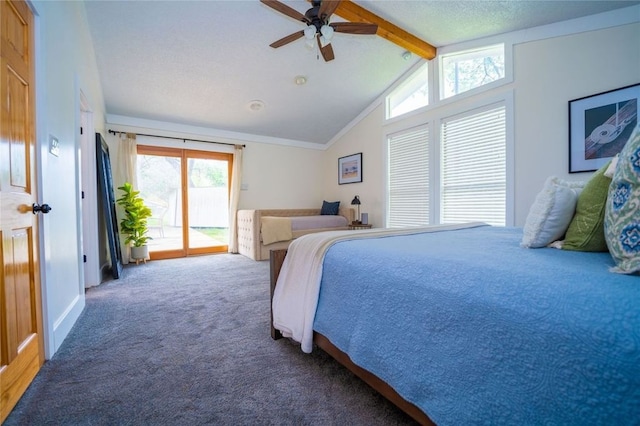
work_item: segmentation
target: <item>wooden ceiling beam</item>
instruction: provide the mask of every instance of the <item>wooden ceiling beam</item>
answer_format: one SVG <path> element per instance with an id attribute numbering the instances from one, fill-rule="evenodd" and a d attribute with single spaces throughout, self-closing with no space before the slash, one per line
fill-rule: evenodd
<path id="1" fill-rule="evenodd" d="M 350 22 L 359 22 L 370 23 L 378 25 L 377 35 L 384 38 L 397 45 L 419 56 L 428 60 L 433 59 L 437 53 L 437 48 L 380 17 L 349 0 L 342 0 L 334 13 Z"/>

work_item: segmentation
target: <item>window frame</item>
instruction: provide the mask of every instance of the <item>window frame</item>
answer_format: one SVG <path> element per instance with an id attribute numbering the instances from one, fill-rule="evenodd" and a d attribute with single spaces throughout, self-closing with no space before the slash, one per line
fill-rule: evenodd
<path id="1" fill-rule="evenodd" d="M 387 125 L 402 121 L 410 117 L 423 114 L 428 111 L 440 108 L 453 103 L 468 99 L 513 83 L 513 41 L 504 40 L 500 38 L 492 38 L 484 40 L 476 40 L 449 47 L 438 48 L 438 56 L 430 61 L 421 60 L 416 63 L 381 96 L 384 107 L 384 121 L 383 125 Z M 485 48 L 499 44 L 503 44 L 504 48 L 505 63 L 504 78 L 492 82 L 444 99 L 441 98 L 442 65 L 441 57 Z M 389 104 L 388 98 L 394 91 L 420 69 L 426 62 L 428 67 L 428 105 L 419 108 L 394 117 L 390 117 Z"/>
<path id="2" fill-rule="evenodd" d="M 440 101 L 444 101 L 448 99 L 457 98 L 466 93 L 474 91 L 477 92 L 490 89 L 483 89 L 502 85 L 507 77 L 507 48 L 506 43 L 501 42 L 499 43 L 493 43 L 473 48 L 458 50 L 446 53 L 439 54 L 437 58 L 439 74 L 438 75 L 438 98 Z M 456 56 L 468 55 L 468 57 L 478 53 L 484 50 L 493 49 L 499 46 L 502 46 L 504 58 L 504 76 L 499 79 L 447 97 L 444 94 L 445 87 L 444 80 L 444 61 L 448 58 Z"/>
<path id="3" fill-rule="evenodd" d="M 416 64 L 418 65 L 411 68 L 410 72 L 407 72 L 401 81 L 394 85 L 392 90 L 387 94 L 385 96 L 385 118 L 388 120 L 392 120 L 396 118 L 401 117 L 414 112 L 422 110 L 430 106 L 433 102 L 434 97 L 433 94 L 432 65 L 430 61 L 421 61 Z M 408 85 L 413 78 L 417 77 L 418 73 L 423 72 L 425 70 L 427 74 L 427 104 L 422 106 L 400 114 L 393 116 L 392 115 L 391 97 L 398 92 L 403 90 L 404 86 Z M 411 92 L 410 96 L 416 92 Z"/>
<path id="4" fill-rule="evenodd" d="M 483 93 L 470 101 L 450 103 L 439 108 L 434 108 L 404 117 L 402 120 L 395 120 L 384 125 L 383 140 L 385 174 L 389 171 L 388 144 L 388 139 L 395 134 L 419 126 L 429 126 L 429 185 L 430 189 L 429 206 L 429 223 L 438 225 L 441 221 L 441 201 L 442 145 L 441 124 L 443 120 L 466 115 L 500 104 L 505 105 L 505 135 L 506 141 L 505 164 L 505 226 L 515 226 L 515 197 L 514 190 L 515 186 L 514 147 L 514 89 L 509 89 L 489 94 Z M 389 176 L 385 175 L 385 183 L 383 200 L 385 205 L 383 223 L 388 224 L 389 198 Z"/>
<path id="5" fill-rule="evenodd" d="M 505 104 L 506 174 L 505 226 L 514 226 L 515 220 L 514 114 L 514 89 L 510 86 L 513 81 L 513 40 L 505 40 L 500 35 L 482 40 L 476 40 L 438 49 L 438 57 L 428 62 L 429 104 L 423 107 L 389 119 L 387 97 L 400 85 L 423 65 L 425 61 L 419 61 L 406 72 L 403 78 L 401 78 L 382 95 L 384 111 L 382 146 L 385 174 L 389 171 L 388 138 L 394 134 L 419 126 L 429 126 L 429 184 L 430 188 L 429 223 L 440 224 L 441 187 L 441 140 L 440 127 L 442 119 L 449 118 L 500 103 Z M 492 82 L 444 99 L 440 99 L 441 56 L 497 45 L 504 44 L 504 78 Z M 383 198 L 385 204 L 383 222 L 388 223 L 389 199 L 388 176 L 385 176 L 385 184 Z"/>

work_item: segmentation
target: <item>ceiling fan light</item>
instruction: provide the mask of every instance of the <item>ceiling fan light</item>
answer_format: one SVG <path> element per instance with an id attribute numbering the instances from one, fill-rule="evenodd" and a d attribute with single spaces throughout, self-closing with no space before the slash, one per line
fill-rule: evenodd
<path id="1" fill-rule="evenodd" d="M 330 40 L 327 40 L 324 36 L 320 36 L 320 43 L 322 47 L 326 47 L 329 43 L 330 45 Z"/>
<path id="2" fill-rule="evenodd" d="M 314 39 L 316 34 L 316 30 L 315 26 L 311 25 L 309 25 L 304 31 L 305 38 L 308 40 L 312 40 Z"/>
<path id="3" fill-rule="evenodd" d="M 326 24 L 322 26 L 320 31 L 322 35 L 329 44 L 334 34 L 334 28 L 329 25 Z"/>
<path id="4" fill-rule="evenodd" d="M 310 38 L 312 39 L 306 39 L 305 42 L 305 47 L 310 50 L 316 49 L 315 48 L 316 44 L 315 43 L 315 38 Z"/>

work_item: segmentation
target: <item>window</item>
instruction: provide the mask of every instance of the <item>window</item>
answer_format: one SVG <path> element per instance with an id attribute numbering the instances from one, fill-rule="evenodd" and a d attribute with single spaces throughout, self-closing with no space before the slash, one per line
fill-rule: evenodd
<path id="1" fill-rule="evenodd" d="M 506 132 L 505 106 L 501 106 L 481 112 L 442 121 L 441 128 L 442 152 L 441 189 L 441 223 L 455 223 L 473 221 L 483 221 L 493 225 L 504 226 L 506 221 Z"/>
<path id="2" fill-rule="evenodd" d="M 445 99 L 504 78 L 505 76 L 505 62 L 504 45 L 500 44 L 479 49 L 445 55 L 441 56 L 441 98 Z"/>
<path id="3" fill-rule="evenodd" d="M 405 81 L 394 90 L 387 98 L 387 118 L 392 118 L 415 110 L 424 106 L 428 105 L 428 64 L 425 63 Z"/>
<path id="4" fill-rule="evenodd" d="M 418 128 L 411 129 L 392 135 L 388 139 L 388 198 L 387 227 L 420 226 L 429 224 L 429 131 L 425 125 Z"/>
<path id="5" fill-rule="evenodd" d="M 400 83 L 386 99 L 387 118 L 399 117 L 384 124 L 392 129 L 387 134 L 387 196 L 386 227 L 397 227 L 481 221 L 498 226 L 511 225 L 513 220 L 511 207 L 513 163 L 509 156 L 512 136 L 507 118 L 513 111 L 512 94 L 502 91 L 495 93 L 491 90 L 510 81 L 512 72 L 510 48 L 501 43 L 442 55 L 434 63 L 438 68 L 440 98 L 433 98 L 435 78 L 428 79 L 428 68 L 425 63 L 405 81 Z M 397 117 L 424 106 L 426 107 L 409 116 Z"/>
<path id="6" fill-rule="evenodd" d="M 506 105 L 495 103 L 489 106 L 440 120 L 440 134 L 431 141 L 428 125 L 409 129 L 388 136 L 388 194 L 387 227 L 423 226 L 432 223 L 454 223 L 481 221 L 498 226 L 506 226 L 506 157 Z M 430 144 L 434 144 L 435 152 L 441 153 L 437 158 L 430 157 Z"/>

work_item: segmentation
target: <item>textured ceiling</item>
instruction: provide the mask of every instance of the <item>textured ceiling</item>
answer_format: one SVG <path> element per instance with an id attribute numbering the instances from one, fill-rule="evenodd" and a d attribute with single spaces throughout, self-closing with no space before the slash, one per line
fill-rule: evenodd
<path id="1" fill-rule="evenodd" d="M 277 49 L 269 47 L 270 43 L 303 28 L 304 24 L 282 15 L 256 0 L 212 1 L 104 1 L 90 0 L 85 3 L 106 105 L 107 114 L 175 123 L 304 142 L 325 144 L 366 108 L 419 59 L 414 56 L 408 60 L 403 59 L 403 49 L 377 36 L 335 34 L 332 44 L 336 59 L 327 63 L 318 57 L 317 49 L 309 50 L 302 39 Z M 599 13 L 640 3 L 636 1 L 369 1 L 361 0 L 356 3 L 437 47 L 483 37 Z M 308 1 L 283 1 L 303 14 L 310 6 Z M 263 100 L 264 108 L 256 112 L 249 107 L 253 100 Z M 300 87 L 293 82 L 297 75 L 304 75 L 308 82 Z"/>

